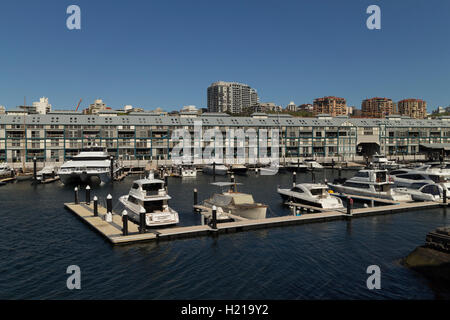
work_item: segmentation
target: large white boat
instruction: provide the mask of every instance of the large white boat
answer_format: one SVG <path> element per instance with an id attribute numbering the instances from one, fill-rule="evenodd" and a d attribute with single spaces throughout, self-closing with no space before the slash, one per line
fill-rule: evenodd
<path id="1" fill-rule="evenodd" d="M 387 173 L 387 170 L 375 169 L 365 169 L 357 172 L 355 176 L 347 180 L 343 184 L 329 183 L 327 184 L 333 191 L 345 194 L 364 196 L 375 198 L 386 199 L 396 201 L 411 201 L 411 196 L 405 193 L 400 193 L 393 187 L 393 183 Z"/>
<path id="2" fill-rule="evenodd" d="M 252 195 L 243 193 L 237 192 L 236 187 L 239 183 L 227 182 L 217 182 L 211 184 L 224 188 L 231 188 L 226 191 L 221 193 L 216 193 L 210 198 L 203 201 L 203 206 L 210 208 L 214 206 L 225 213 L 231 213 L 232 215 L 239 216 L 249 219 L 263 219 L 266 217 L 266 213 L 268 206 L 264 204 L 255 202 Z M 230 187 L 234 186 L 234 190 Z"/>
<path id="3" fill-rule="evenodd" d="M 140 212 L 145 211 L 145 221 L 147 227 L 151 227 L 176 224 L 179 222 L 179 217 L 177 212 L 168 206 L 168 200 L 171 199 L 164 186 L 164 180 L 155 179 L 152 171 L 149 175 L 147 178 L 134 181 L 128 195 L 121 196 L 118 201 L 124 206 L 128 213 L 129 218 L 136 223 L 139 224 L 140 218 Z"/>
<path id="4" fill-rule="evenodd" d="M 221 164 L 214 164 L 216 165 L 211 164 L 209 165 L 205 165 L 202 169 L 202 171 L 203 173 L 213 175 L 213 174 L 218 175 L 227 175 L 228 171 L 228 169 L 225 165 Z"/>
<path id="5" fill-rule="evenodd" d="M 108 183 L 111 179 L 111 164 L 110 155 L 101 148 L 92 148 L 81 152 L 70 160 L 64 163 L 60 168 L 57 173 L 61 181 L 65 184 L 81 182 L 84 183 Z M 116 160 L 114 163 L 113 174 L 116 174 L 120 169 L 120 168 Z"/>
<path id="6" fill-rule="evenodd" d="M 406 187 L 408 188 L 412 185 L 418 183 L 426 183 L 428 184 L 437 183 L 444 187 L 448 190 L 450 190 L 450 173 L 444 171 L 432 170 L 428 169 L 421 167 L 422 168 L 410 169 L 402 169 L 391 171 L 390 174 L 396 187 Z"/>
<path id="7" fill-rule="evenodd" d="M 341 199 L 330 195 L 328 191 L 328 187 L 324 184 L 305 183 L 295 184 L 292 188 L 278 188 L 277 190 L 281 197 L 286 201 L 291 201 L 302 204 L 319 208 L 328 209 L 339 209 L 344 208 L 343 204 Z"/>
<path id="8" fill-rule="evenodd" d="M 13 169 L 6 163 L 0 163 L 0 177 L 3 176 L 11 176 Z"/>

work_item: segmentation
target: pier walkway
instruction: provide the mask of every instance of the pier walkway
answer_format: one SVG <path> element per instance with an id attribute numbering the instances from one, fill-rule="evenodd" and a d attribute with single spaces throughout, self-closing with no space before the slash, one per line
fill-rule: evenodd
<path id="1" fill-rule="evenodd" d="M 351 216 L 341 211 L 327 211 L 298 215 L 290 215 L 256 220 L 240 219 L 233 222 L 222 222 L 218 221 L 216 228 L 206 225 L 185 226 L 154 229 L 147 229 L 145 233 L 139 233 L 138 226 L 131 221 L 128 221 L 128 235 L 123 236 L 122 229 L 122 217 L 116 214 L 112 214 L 112 222 L 105 221 L 106 208 L 98 205 L 98 216 L 94 216 L 93 204 L 88 205 L 83 203 L 66 203 L 65 207 L 93 229 L 99 233 L 113 245 L 134 243 L 147 241 L 168 240 L 179 238 L 210 235 L 256 229 L 319 222 L 348 219 L 376 215 L 392 214 L 405 211 L 412 209 L 429 209 L 447 206 L 447 203 L 431 202 L 413 202 L 409 203 L 404 203 L 374 207 L 353 209 Z"/>

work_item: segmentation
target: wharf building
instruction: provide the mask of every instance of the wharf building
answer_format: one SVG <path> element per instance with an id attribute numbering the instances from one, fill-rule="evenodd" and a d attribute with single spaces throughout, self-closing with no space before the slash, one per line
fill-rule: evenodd
<path id="1" fill-rule="evenodd" d="M 39 162 L 53 162 L 62 163 L 77 154 L 83 149 L 95 145 L 104 147 L 113 156 L 119 159 L 138 160 L 171 160 L 171 151 L 178 142 L 172 141 L 172 135 L 175 129 L 187 129 L 194 138 L 194 122 L 201 122 L 203 132 L 209 129 L 220 130 L 225 138 L 226 129 L 254 129 L 258 135 L 259 129 L 279 129 L 279 157 L 285 159 L 292 158 L 313 157 L 319 159 L 334 157 L 345 160 L 350 160 L 377 152 L 388 155 L 416 157 L 421 151 L 420 147 L 450 145 L 450 119 L 444 117 L 432 120 L 407 118 L 399 116 L 390 116 L 384 119 L 349 118 L 346 116 L 332 117 L 328 115 L 320 115 L 316 117 L 301 118 L 282 114 L 256 114 L 250 117 L 234 117 L 226 114 L 210 113 L 190 117 L 172 116 L 164 116 L 141 112 L 124 115 L 83 115 L 79 113 L 66 111 L 43 114 L 0 114 L 0 162 L 5 161 L 9 163 L 22 162 L 24 157 L 30 164 L 35 156 Z M 203 149 L 210 143 L 202 140 L 192 142 L 199 143 Z M 272 142 L 268 140 L 268 151 Z M 247 154 L 249 145 L 245 145 Z"/>

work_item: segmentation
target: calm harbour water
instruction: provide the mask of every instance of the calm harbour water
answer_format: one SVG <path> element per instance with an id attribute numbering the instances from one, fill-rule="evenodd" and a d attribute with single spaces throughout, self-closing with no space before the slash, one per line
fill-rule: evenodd
<path id="1" fill-rule="evenodd" d="M 448 297 L 446 288 L 437 288 L 426 279 L 401 265 L 398 261 L 424 242 L 426 233 L 439 226 L 450 224 L 450 215 L 442 209 L 415 211 L 391 215 L 355 219 L 350 222 L 338 221 L 224 234 L 217 237 L 202 237 L 116 247 L 112 246 L 63 207 L 63 202 L 73 202 L 73 187 L 67 187 L 57 182 L 52 184 L 32 186 L 26 181 L 0 187 L 0 299 L 282 299 L 430 299 Z M 209 184 L 214 178 L 200 174 L 196 179 L 169 178 L 170 206 L 179 211 L 181 225 L 200 224 L 200 217 L 192 212 L 192 191 L 195 186 L 199 191 L 199 199 L 204 199 L 216 189 Z M 238 182 L 244 183 L 238 190 L 252 193 L 256 201 L 270 205 L 269 215 L 289 215 L 276 191 L 277 185 L 290 186 L 292 179 L 289 173 L 272 176 L 257 176 L 250 172 L 248 176 L 236 176 Z M 103 199 L 110 192 L 116 200 L 121 195 L 126 194 L 136 176 L 130 176 L 121 182 L 94 188 L 92 193 Z M 366 286 L 366 268 L 373 263 L 381 267 L 381 290 L 368 290 Z M 81 290 L 67 290 L 66 285 L 66 267 L 74 264 L 81 267 Z M 299 174 L 297 181 L 311 181 L 311 174 Z M 335 173 L 326 169 L 326 176 L 330 181 Z M 342 176 L 352 176 L 354 172 L 344 172 Z M 227 177 L 217 177 L 216 181 L 226 181 Z M 316 174 L 318 181 L 322 179 L 321 174 Z M 84 191 L 79 195 L 84 199 Z"/>

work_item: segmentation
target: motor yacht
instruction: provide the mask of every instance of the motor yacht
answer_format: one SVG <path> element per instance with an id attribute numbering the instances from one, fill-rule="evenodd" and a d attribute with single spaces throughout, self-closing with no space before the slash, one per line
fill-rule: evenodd
<path id="1" fill-rule="evenodd" d="M 388 160 L 386 156 L 385 156 L 377 153 L 372 156 L 372 163 L 371 161 L 372 167 L 379 169 L 385 169 L 390 170 L 397 169 L 401 166 L 394 161 L 390 160 Z"/>
<path id="2" fill-rule="evenodd" d="M 328 185 L 333 191 L 345 194 L 364 196 L 375 198 L 386 199 L 396 201 L 408 201 L 412 199 L 408 194 L 400 193 L 394 188 L 393 182 L 387 173 L 387 170 L 377 169 L 365 169 L 357 172 L 354 177 L 348 179 L 343 183 L 328 183 Z"/>
<path id="3" fill-rule="evenodd" d="M 145 218 L 146 226 L 149 227 L 171 225 L 179 223 L 179 217 L 176 211 L 169 207 L 168 202 L 171 198 L 166 191 L 163 180 L 155 179 L 153 172 L 150 172 L 147 178 L 134 181 L 128 195 L 124 195 L 119 198 L 119 202 L 124 206 L 128 213 L 129 218 L 136 223 L 139 224 L 141 211 L 145 211 Z"/>
<path id="4" fill-rule="evenodd" d="M 212 185 L 228 189 L 221 193 L 216 193 L 210 198 L 203 201 L 203 206 L 210 208 L 215 206 L 226 214 L 227 213 L 249 219 L 263 219 L 266 217 L 266 213 L 268 206 L 264 204 L 255 202 L 251 194 L 237 192 L 236 187 L 241 183 L 229 182 L 217 182 L 212 184 Z"/>
<path id="5" fill-rule="evenodd" d="M 443 187 L 435 183 L 429 183 L 417 182 L 419 183 L 414 183 L 405 189 L 398 189 L 398 192 L 403 193 L 409 194 L 414 201 L 435 201 L 437 202 L 442 200 L 443 194 Z"/>
<path id="6" fill-rule="evenodd" d="M 278 192 L 284 201 L 291 201 L 302 204 L 319 208 L 328 209 L 339 209 L 344 208 L 343 204 L 341 199 L 330 195 L 328 187 L 324 184 L 310 183 L 299 183 L 301 184 L 296 184 L 291 188 L 277 188 Z"/>
<path id="7" fill-rule="evenodd" d="M 96 184 L 101 183 L 108 183 L 111 179 L 111 164 L 110 155 L 101 148 L 91 148 L 81 152 L 70 160 L 64 163 L 60 168 L 57 173 L 63 184 L 76 183 L 80 182 L 85 183 L 92 183 Z M 113 174 L 115 175 L 121 169 L 117 161 L 114 161 Z"/>

